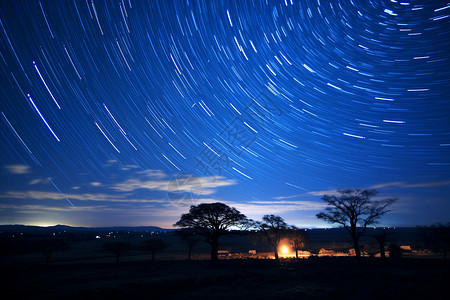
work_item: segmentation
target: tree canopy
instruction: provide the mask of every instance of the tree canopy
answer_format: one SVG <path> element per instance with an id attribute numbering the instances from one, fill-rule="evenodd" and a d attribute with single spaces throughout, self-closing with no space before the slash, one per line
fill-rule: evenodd
<path id="1" fill-rule="evenodd" d="M 275 259 L 278 259 L 278 246 L 280 242 L 283 235 L 288 227 L 287 223 L 286 223 L 282 217 L 274 215 L 266 215 L 262 217 L 262 221 L 258 221 L 254 222 L 253 226 L 263 233 L 264 236 L 268 243 L 272 246 L 274 253 Z"/>
<path id="2" fill-rule="evenodd" d="M 205 236 L 206 240 L 211 246 L 211 260 L 217 262 L 218 258 L 219 237 L 225 234 L 233 227 L 238 227 L 247 223 L 248 221 L 247 217 L 239 212 L 236 208 L 231 207 L 223 203 L 218 202 L 216 203 L 209 203 L 190 206 L 189 213 L 183 214 L 179 220 L 173 225 L 178 227 L 195 229 L 201 235 Z"/>
<path id="3" fill-rule="evenodd" d="M 387 208 L 394 203 L 396 199 L 373 200 L 373 197 L 378 193 L 374 190 L 366 189 L 367 190 L 353 189 L 345 189 L 337 191 L 339 195 L 323 195 L 322 200 L 326 202 L 327 206 L 324 211 L 316 215 L 317 218 L 322 219 L 330 223 L 336 223 L 341 225 L 348 231 L 352 238 L 354 245 L 357 258 L 360 259 L 360 254 L 359 239 L 365 232 L 368 226 L 378 223 L 379 218 L 391 210 Z"/>

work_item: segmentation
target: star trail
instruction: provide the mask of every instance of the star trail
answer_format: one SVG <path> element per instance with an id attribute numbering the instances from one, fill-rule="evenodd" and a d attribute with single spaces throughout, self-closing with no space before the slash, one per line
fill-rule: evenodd
<path id="1" fill-rule="evenodd" d="M 21 1 L 0 2 L 0 109 L 1 113 L 0 160 L 0 212 L 2 223 L 84 225 L 159 225 L 168 228 L 193 203 L 220 201 L 236 207 L 251 218 L 274 212 L 297 226 L 326 226 L 313 216 L 322 208 L 320 197 L 339 188 L 375 188 L 381 197 L 398 197 L 398 201 L 383 221 L 385 225 L 398 226 L 447 222 L 450 203 L 450 2 L 440 1 L 351 0 L 215 1 L 143 1 L 121 0 L 110 2 L 95 0 L 54 1 Z"/>

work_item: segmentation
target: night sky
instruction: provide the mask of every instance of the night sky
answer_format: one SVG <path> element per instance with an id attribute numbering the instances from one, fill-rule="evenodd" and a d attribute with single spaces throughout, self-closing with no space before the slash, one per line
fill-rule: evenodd
<path id="1" fill-rule="evenodd" d="M 397 197 L 398 201 L 381 221 L 381 226 L 410 226 L 450 221 L 450 2 L 442 1 L 333 0 L 271 1 L 142 1 L 130 0 L 20 1 L 0 1 L 0 224 L 98 226 L 139 226 L 152 225 L 170 228 L 191 204 L 220 201 L 235 207 L 251 218 L 259 219 L 265 214 L 279 214 L 289 223 L 302 227 L 331 226 L 314 217 L 323 207 L 321 196 L 342 188 L 375 188 L 380 198 Z"/>

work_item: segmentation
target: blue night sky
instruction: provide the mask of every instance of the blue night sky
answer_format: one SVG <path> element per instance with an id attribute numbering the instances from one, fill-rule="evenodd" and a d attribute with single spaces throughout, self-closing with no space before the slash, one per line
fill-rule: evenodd
<path id="1" fill-rule="evenodd" d="M 259 219 L 265 214 L 278 214 L 291 224 L 308 227 L 330 226 L 314 216 L 324 207 L 320 197 L 341 188 L 375 188 L 380 198 L 397 197 L 398 201 L 380 223 L 387 226 L 411 226 L 449 221 L 450 203 L 450 3 L 445 1 L 344 0 L 260 1 L 139 1 L 133 0 L 17 1 L 0 1 L 0 224 L 98 226 L 139 226 L 152 225 L 170 228 L 191 204 L 220 201 L 235 207 L 251 218 Z"/>

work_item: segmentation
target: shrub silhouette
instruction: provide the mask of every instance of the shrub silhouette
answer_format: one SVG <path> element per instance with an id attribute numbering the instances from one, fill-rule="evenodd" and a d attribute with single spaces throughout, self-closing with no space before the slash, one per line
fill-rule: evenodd
<path id="1" fill-rule="evenodd" d="M 131 243 L 125 242 L 110 242 L 103 244 L 102 248 L 107 251 L 113 252 L 115 254 L 116 258 L 116 264 L 118 264 L 121 256 L 127 251 L 131 248 Z"/>
<path id="2" fill-rule="evenodd" d="M 425 247 L 429 248 L 434 251 L 441 252 L 445 261 L 448 251 L 450 251 L 450 222 L 445 225 L 438 223 L 430 226 L 418 226 L 421 232 L 421 236 L 424 243 Z"/>
<path id="3" fill-rule="evenodd" d="M 383 227 L 382 231 L 376 234 L 372 235 L 372 237 L 374 237 L 378 244 L 380 253 L 380 257 L 384 260 L 386 256 L 385 251 L 385 246 L 389 236 L 393 234 L 393 232 L 389 232 L 384 228 Z"/>
<path id="4" fill-rule="evenodd" d="M 46 239 L 41 239 L 37 241 L 36 240 L 35 247 L 36 245 L 38 251 L 44 254 L 45 258 L 45 265 L 48 266 L 52 255 L 54 251 L 59 251 L 68 249 L 68 247 L 65 241 L 61 239 L 52 238 L 48 238 Z"/>
<path id="5" fill-rule="evenodd" d="M 403 254 L 403 252 L 401 248 L 398 244 L 395 243 L 391 243 L 389 246 L 389 256 L 392 258 L 401 258 Z"/>
<path id="6" fill-rule="evenodd" d="M 160 238 L 153 238 L 148 240 L 147 240 L 142 243 L 142 247 L 146 250 L 151 252 L 152 254 L 152 262 L 153 260 L 154 262 L 156 253 L 165 249 L 165 248 L 169 245 Z"/>
<path id="7" fill-rule="evenodd" d="M 194 229 L 186 228 L 175 231 L 177 232 L 174 233 L 181 238 L 182 242 L 188 246 L 188 260 L 191 260 L 191 257 L 192 251 L 195 246 L 201 240 L 200 236 L 202 236 Z"/>

